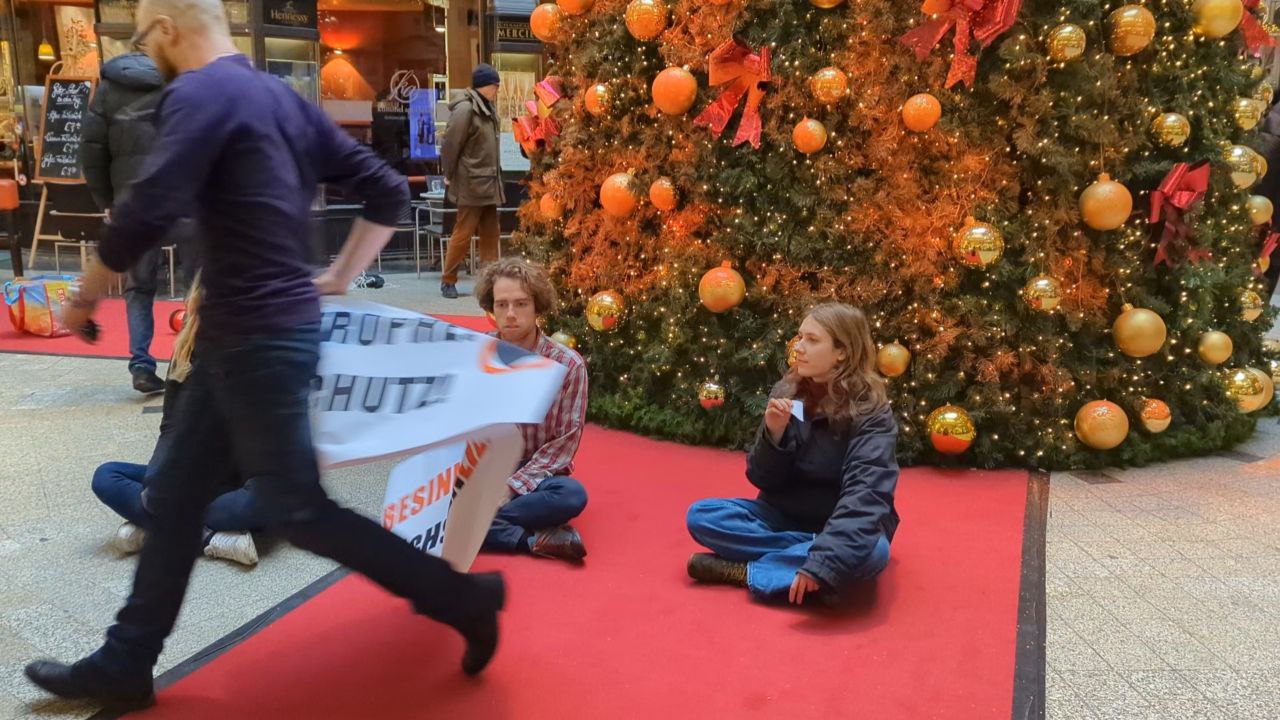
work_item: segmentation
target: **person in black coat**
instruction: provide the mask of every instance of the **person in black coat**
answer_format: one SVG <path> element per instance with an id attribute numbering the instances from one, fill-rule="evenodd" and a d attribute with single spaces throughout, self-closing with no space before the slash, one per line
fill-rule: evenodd
<path id="1" fill-rule="evenodd" d="M 81 161 L 87 186 L 97 206 L 104 212 L 109 211 L 141 171 L 144 162 L 155 142 L 154 114 L 161 97 L 163 78 L 146 54 L 133 53 L 116 57 L 103 66 L 101 82 L 85 117 L 81 149 Z M 162 254 L 161 246 L 147 252 L 129 272 L 125 295 L 128 320 L 130 354 L 129 368 L 135 389 L 147 394 L 163 391 L 164 384 L 156 374 L 156 361 L 149 351 L 154 331 L 153 306 Z M 189 254 L 192 232 L 188 221 L 177 224 L 171 235 L 162 245 L 179 244 Z M 184 257 L 184 270 L 194 270 L 194 264 Z"/>
<path id="2" fill-rule="evenodd" d="M 687 565 L 694 580 L 742 585 L 762 601 L 785 598 L 797 605 L 813 595 L 834 599 L 849 584 L 877 576 L 888 564 L 890 544 L 900 521 L 894 503 L 899 470 L 896 457 L 897 426 L 887 399 L 884 381 L 875 368 L 876 349 L 864 313 L 846 304 L 832 303 L 816 306 L 801 324 L 795 364 L 773 390 L 755 444 L 748 457 L 746 478 L 761 491 L 756 499 L 707 499 L 692 504 L 686 520 L 692 537 L 715 554 L 694 554 Z"/>

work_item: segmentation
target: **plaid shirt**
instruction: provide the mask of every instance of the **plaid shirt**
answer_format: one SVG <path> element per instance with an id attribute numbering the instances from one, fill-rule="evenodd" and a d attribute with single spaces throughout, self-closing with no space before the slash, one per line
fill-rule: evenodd
<path id="1" fill-rule="evenodd" d="M 580 442 L 586 414 L 588 394 L 588 381 L 585 363 L 575 351 L 554 341 L 540 333 L 535 352 L 568 368 L 559 397 L 551 407 L 542 423 L 520 425 L 525 445 L 525 455 L 520 468 L 509 478 L 508 483 L 514 492 L 521 495 L 534 491 L 543 479 L 557 475 L 572 473 L 572 462 Z"/>

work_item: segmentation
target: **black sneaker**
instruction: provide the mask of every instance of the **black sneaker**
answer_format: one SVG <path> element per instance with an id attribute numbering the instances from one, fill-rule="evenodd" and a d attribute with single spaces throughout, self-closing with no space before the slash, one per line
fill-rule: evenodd
<path id="1" fill-rule="evenodd" d="M 149 707 L 155 703 L 153 683 L 150 673 L 131 677 L 113 675 L 87 657 L 71 665 L 45 660 L 29 663 L 25 669 L 25 675 L 29 680 L 49 693 L 65 699 L 89 700 L 112 712 L 126 712 Z"/>
<path id="2" fill-rule="evenodd" d="M 133 388 L 138 392 L 149 395 L 162 392 L 164 388 L 164 383 L 156 374 L 153 370 L 142 368 L 138 368 L 131 371 Z"/>
<path id="3" fill-rule="evenodd" d="M 442 296 L 447 299 L 456 299 L 460 296 L 454 283 L 442 283 L 440 288 Z"/>
<path id="4" fill-rule="evenodd" d="M 692 579 L 709 583 L 734 585 L 746 588 L 747 563 L 728 560 L 717 555 L 708 553 L 696 553 L 691 556 L 687 565 L 687 572 Z"/>

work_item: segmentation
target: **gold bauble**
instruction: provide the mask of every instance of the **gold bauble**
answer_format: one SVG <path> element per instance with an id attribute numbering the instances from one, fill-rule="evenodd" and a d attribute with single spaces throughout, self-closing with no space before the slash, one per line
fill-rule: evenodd
<path id="1" fill-rule="evenodd" d="M 1153 121 L 1151 129 L 1152 133 L 1159 143 L 1168 147 L 1180 147 L 1187 141 L 1191 132 L 1191 125 L 1187 118 L 1179 113 L 1170 112 L 1161 114 Z"/>
<path id="2" fill-rule="evenodd" d="M 1210 365 L 1218 365 L 1229 359 L 1233 351 L 1233 342 L 1227 334 L 1220 331 L 1208 331 L 1201 335 L 1198 346 L 1198 353 L 1202 361 Z"/>
<path id="3" fill-rule="evenodd" d="M 1118 229 L 1123 226 L 1133 212 L 1133 200 L 1130 191 L 1122 184 L 1111 179 L 1107 173 L 1101 173 L 1095 182 L 1084 190 L 1079 199 L 1079 207 L 1084 223 L 1094 230 L 1107 231 Z"/>
<path id="4" fill-rule="evenodd" d="M 722 406 L 725 401 L 725 390 L 719 383 L 708 381 L 700 385 L 698 391 L 698 396 L 700 404 L 704 409 L 709 410 Z"/>
<path id="5" fill-rule="evenodd" d="M 1113 324 L 1113 333 L 1116 344 L 1125 355 L 1137 358 L 1147 357 L 1159 351 L 1165 342 L 1167 330 L 1163 319 L 1153 311 L 1126 304 L 1122 309 L 1122 313 Z"/>
<path id="6" fill-rule="evenodd" d="M 552 2 L 545 2 L 536 6 L 531 12 L 529 19 L 530 32 L 539 40 L 544 43 L 551 43 L 556 41 L 562 24 L 565 13 L 558 5 Z"/>
<path id="7" fill-rule="evenodd" d="M 632 0 L 627 6 L 625 13 L 625 25 L 632 36 L 639 40 L 651 40 L 659 36 L 666 28 L 668 15 L 666 6 L 663 0 Z"/>
<path id="8" fill-rule="evenodd" d="M 965 452 L 976 438 L 976 429 L 970 416 L 964 409 L 953 405 L 944 405 L 931 412 L 926 421 L 926 429 L 931 443 L 935 450 L 941 453 L 953 455 Z"/>
<path id="9" fill-rule="evenodd" d="M 1266 387 L 1263 382 L 1261 372 L 1248 368 L 1240 368 L 1227 371 L 1225 378 L 1225 390 L 1227 394 L 1236 404 L 1239 411 L 1243 413 L 1251 413 L 1264 406 L 1266 397 Z"/>
<path id="10" fill-rule="evenodd" d="M 809 80 L 810 90 L 816 100 L 827 105 L 832 105 L 845 97 L 848 92 L 848 77 L 842 70 L 836 67 L 826 67 L 816 72 Z"/>
<path id="11" fill-rule="evenodd" d="M 1274 209 L 1273 205 L 1269 198 L 1259 195 L 1251 195 L 1246 202 L 1246 206 L 1251 223 L 1255 225 L 1262 225 L 1271 221 L 1273 215 Z"/>
<path id="12" fill-rule="evenodd" d="M 1252 94 L 1252 98 L 1263 104 L 1264 110 L 1271 105 L 1275 93 L 1275 89 L 1267 80 L 1256 86 Z"/>
<path id="13" fill-rule="evenodd" d="M 1164 401 L 1144 397 L 1139 415 L 1143 427 L 1152 434 L 1158 434 L 1165 431 L 1170 426 L 1172 418 L 1169 406 Z"/>
<path id="14" fill-rule="evenodd" d="M 1265 305 L 1260 295 L 1256 292 L 1252 290 L 1247 289 L 1241 292 L 1240 297 L 1243 319 L 1249 322 L 1256 321 L 1263 313 L 1265 309 Z"/>
<path id="15" fill-rule="evenodd" d="M 984 268 L 995 262 L 1001 257 L 1004 247 L 1002 235 L 995 227 L 987 223 L 978 221 L 970 217 L 966 219 L 965 225 L 953 238 L 952 247 L 953 253 L 963 265 L 973 268 Z"/>
<path id="16" fill-rule="evenodd" d="M 1132 56 L 1146 49 L 1154 38 L 1156 30 L 1156 21 L 1151 12 L 1141 5 L 1131 4 L 1117 9 L 1108 16 L 1107 22 L 1111 51 L 1118 56 Z"/>
<path id="17" fill-rule="evenodd" d="M 1031 308 L 1038 311 L 1047 312 L 1053 311 L 1060 303 L 1062 299 L 1062 289 L 1058 280 L 1050 276 L 1040 275 L 1030 279 L 1023 290 L 1023 298 Z"/>
<path id="18" fill-rule="evenodd" d="M 701 303 L 713 313 L 723 313 L 739 305 L 745 297 L 746 291 L 744 279 L 732 266 L 731 262 L 726 260 L 718 267 L 707 271 L 700 280 L 698 287 L 698 293 Z"/>
<path id="19" fill-rule="evenodd" d="M 793 366 L 797 363 L 798 346 L 801 340 L 801 336 L 795 336 L 787 344 L 786 350 L 788 368 Z"/>
<path id="20" fill-rule="evenodd" d="M 1232 182 L 1239 188 L 1244 189 L 1253 186 L 1263 175 L 1263 160 L 1257 152 L 1247 146 L 1239 145 L 1231 145 L 1223 151 L 1223 158 L 1229 169 Z"/>
<path id="21" fill-rule="evenodd" d="M 811 0 L 811 3 L 816 7 L 823 9 L 831 9 L 840 5 L 845 0 Z"/>
<path id="22" fill-rule="evenodd" d="M 550 336 L 552 340 L 571 349 L 577 349 L 577 340 L 572 334 L 562 331 L 557 331 Z"/>
<path id="23" fill-rule="evenodd" d="M 1260 407 L 1264 407 L 1270 404 L 1274 398 L 1275 394 L 1275 384 L 1271 375 L 1265 371 L 1257 368 L 1248 368 L 1248 370 L 1256 376 L 1263 385 L 1264 392 L 1264 396 Z"/>
<path id="24" fill-rule="evenodd" d="M 1119 406 L 1109 401 L 1100 400 L 1090 402 L 1081 407 L 1075 418 L 1075 431 L 1078 438 L 1086 445 L 1094 449 L 1107 450 L 1117 447 L 1124 441 L 1129 431 L 1129 421 L 1127 416 Z"/>
<path id="25" fill-rule="evenodd" d="M 1086 48 L 1087 40 L 1084 30 L 1079 26 L 1068 23 L 1064 23 L 1053 28 L 1049 33 L 1046 43 L 1050 59 L 1056 62 L 1068 62 L 1081 56 Z"/>
<path id="26" fill-rule="evenodd" d="M 622 317 L 625 310 L 625 304 L 621 295 L 615 291 L 607 290 L 596 293 L 588 302 L 585 313 L 588 324 L 596 331 L 609 331 L 615 329 Z"/>
<path id="27" fill-rule="evenodd" d="M 1192 6 L 1192 11 L 1195 17 L 1193 29 L 1196 33 L 1204 37 L 1215 39 L 1224 37 L 1236 29 L 1242 20 L 1245 11 L 1241 0 L 1195 0 Z"/>
<path id="28" fill-rule="evenodd" d="M 896 341 L 880 348 L 877 354 L 877 366 L 880 373 L 886 377 L 898 377 L 905 373 L 910 363 L 911 355 L 907 349 Z"/>
<path id="29" fill-rule="evenodd" d="M 1233 106 L 1233 116 L 1238 127 L 1246 132 L 1253 129 L 1259 124 L 1266 109 L 1264 105 L 1251 98 L 1237 98 Z"/>

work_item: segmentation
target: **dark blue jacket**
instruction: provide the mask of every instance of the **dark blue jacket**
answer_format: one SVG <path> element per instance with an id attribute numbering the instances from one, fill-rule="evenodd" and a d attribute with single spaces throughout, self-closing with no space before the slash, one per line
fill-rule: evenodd
<path id="1" fill-rule="evenodd" d="M 820 416 L 802 422 L 792 417 L 779 444 L 773 444 L 762 424 L 755 444 L 748 458 L 747 477 L 760 490 L 759 499 L 791 518 L 800 529 L 818 534 L 802 570 L 832 588 L 839 587 L 870 554 L 882 534 L 891 542 L 900 520 L 893 503 L 899 472 L 896 455 L 897 426 L 889 407 L 851 423 L 834 423 Z"/>

